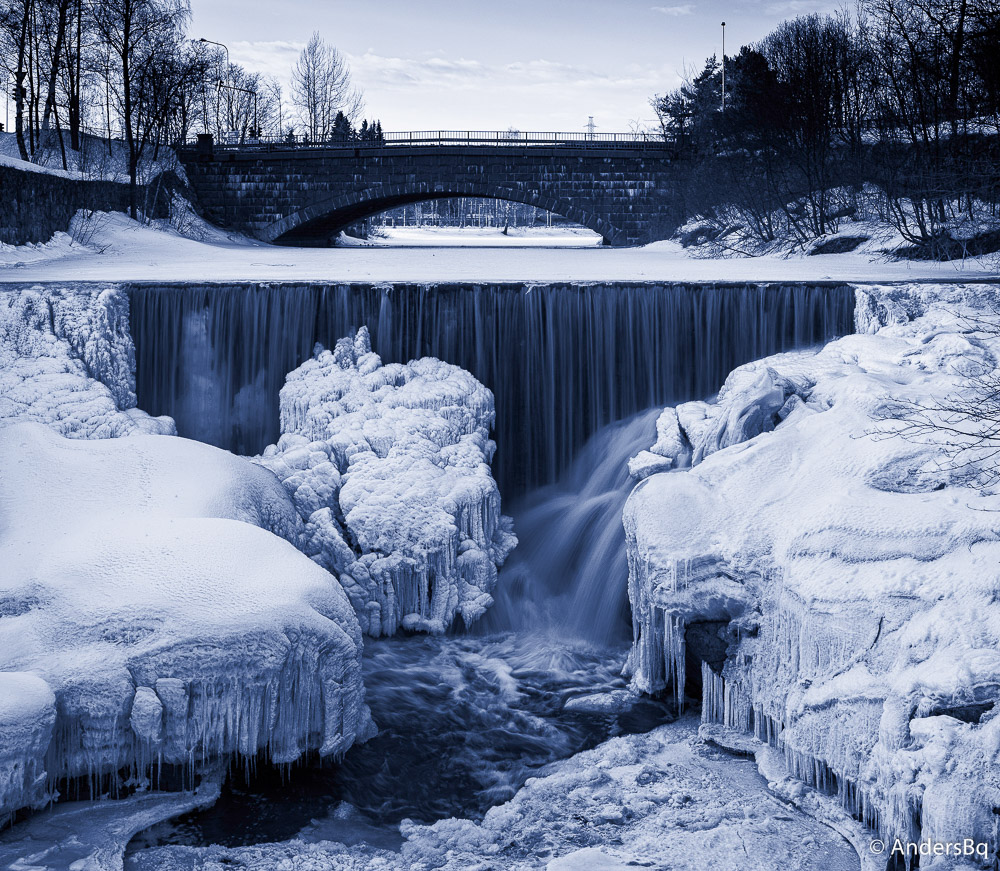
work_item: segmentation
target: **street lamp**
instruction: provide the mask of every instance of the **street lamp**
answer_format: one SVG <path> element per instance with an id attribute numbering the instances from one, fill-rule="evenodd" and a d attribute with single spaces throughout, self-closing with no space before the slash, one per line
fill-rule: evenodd
<path id="1" fill-rule="evenodd" d="M 226 53 L 226 57 L 227 71 L 230 63 L 229 56 L 228 47 L 224 44 L 203 38 L 199 38 L 198 42 L 215 45 L 223 48 Z"/>
<path id="2" fill-rule="evenodd" d="M 244 93 L 252 96 L 254 107 L 254 135 L 259 137 L 259 126 L 257 96 L 256 91 L 223 83 L 221 77 L 217 82 L 217 88 Z M 228 47 L 223 43 L 210 40 L 203 37 L 198 39 L 198 42 L 215 45 L 223 48 L 226 53 L 226 77 L 228 78 L 230 67 L 230 61 Z"/>
<path id="3" fill-rule="evenodd" d="M 724 113 L 726 106 L 726 88 L 725 67 L 726 63 L 725 44 L 725 29 L 726 23 L 724 20 L 721 25 L 722 27 L 722 110 Z"/>

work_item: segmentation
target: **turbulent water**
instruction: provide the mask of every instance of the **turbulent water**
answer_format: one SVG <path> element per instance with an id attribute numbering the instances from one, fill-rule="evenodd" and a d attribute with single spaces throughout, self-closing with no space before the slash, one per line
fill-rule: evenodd
<path id="1" fill-rule="evenodd" d="M 398 824 L 404 818 L 427 822 L 454 816 L 475 818 L 508 799 L 547 764 L 593 746 L 613 735 L 646 731 L 674 717 L 665 703 L 639 699 L 618 714 L 563 708 L 570 698 L 625 689 L 619 670 L 626 651 L 624 646 L 603 648 L 532 633 L 509 633 L 490 637 L 413 637 L 367 642 L 364 676 L 369 704 L 380 729 L 377 738 L 351 749 L 343 760 L 297 766 L 292 770 L 262 769 L 249 778 L 236 771 L 218 803 L 210 809 L 149 830 L 132 844 L 132 851 L 158 843 L 239 845 L 286 839 L 299 835 L 391 846 L 399 841 Z"/>
<path id="2" fill-rule="evenodd" d="M 736 365 L 787 349 L 822 342 L 852 330 L 854 290 L 844 285 L 667 285 L 651 283 L 610 284 L 384 285 L 331 285 L 137 286 L 130 288 L 131 328 L 136 347 L 138 406 L 153 414 L 174 416 L 181 434 L 247 454 L 256 454 L 278 437 L 278 393 L 286 374 L 304 361 L 318 341 L 328 346 L 360 325 L 368 325 L 375 350 L 388 362 L 402 362 L 429 354 L 467 369 L 495 393 L 497 410 L 495 475 L 507 500 L 557 480 L 589 437 L 604 426 L 652 407 L 710 395 Z"/>
<path id="3" fill-rule="evenodd" d="M 519 544 L 502 571 L 495 604 L 482 621 L 485 628 L 496 630 L 541 630 L 599 645 L 628 641 L 632 636 L 627 593 L 627 566 L 625 537 L 621 519 L 623 506 L 633 483 L 627 472 L 627 460 L 655 441 L 655 423 L 660 410 L 656 407 L 627 420 L 606 426 L 592 437 L 557 483 L 535 491 L 513 505 Z"/>
<path id="4" fill-rule="evenodd" d="M 389 362 L 430 354 L 469 369 L 496 395 L 498 452 L 494 467 L 521 543 L 501 573 L 495 606 L 472 632 L 442 637 L 405 637 L 366 642 L 364 681 L 379 735 L 337 761 L 233 775 L 214 808 L 147 831 L 133 843 L 132 850 L 158 843 L 238 845 L 300 837 L 393 847 L 399 843 L 398 823 L 406 818 L 427 822 L 454 816 L 475 818 L 512 797 L 530 775 L 614 735 L 648 730 L 674 716 L 667 704 L 628 696 L 620 673 L 630 635 L 622 509 L 631 487 L 626 460 L 655 441 L 655 419 L 662 405 L 711 394 L 739 363 L 850 331 L 854 294 L 848 287 L 693 287 L 652 285 L 367 286 L 248 287 L 139 287 L 131 289 L 132 329 L 137 351 L 139 405 L 150 412 L 175 416 L 180 433 L 251 454 L 277 438 L 277 394 L 286 373 L 301 363 L 317 340 L 329 345 L 356 325 L 368 324 L 376 350 Z M 617 703 L 605 708 L 586 699 L 594 694 Z"/>

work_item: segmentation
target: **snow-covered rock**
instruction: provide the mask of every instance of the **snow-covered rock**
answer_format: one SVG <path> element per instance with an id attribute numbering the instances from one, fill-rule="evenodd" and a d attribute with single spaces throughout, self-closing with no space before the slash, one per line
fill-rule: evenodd
<path id="1" fill-rule="evenodd" d="M 126 291 L 112 286 L 103 289 L 59 288 L 36 286 L 0 290 L 0 424 L 12 420 L 32 420 L 44 423 L 70 438 L 111 438 L 139 432 L 171 434 L 176 432 L 171 418 L 152 418 L 137 408 L 134 387 L 135 354 L 128 323 L 129 309 Z"/>
<path id="2" fill-rule="evenodd" d="M 49 685 L 41 678 L 30 672 L 0 672 L 0 814 L 17 808 L 36 805 L 47 800 L 46 777 L 44 758 L 50 743 L 56 716 L 55 697 Z M 0 617 L 4 617 L 4 603 L 0 602 Z"/>
<path id="3" fill-rule="evenodd" d="M 948 433 L 913 434 L 897 421 L 901 408 L 933 404 L 967 389 L 969 376 L 997 369 L 1000 338 L 964 314 L 980 312 L 996 291 L 990 286 L 858 289 L 858 332 L 819 349 L 780 355 L 735 369 L 714 403 L 689 403 L 663 415 L 654 452 L 687 469 L 649 476 L 637 485 L 624 509 L 635 636 L 630 662 L 635 687 L 653 693 L 671 686 L 680 696 L 692 667 L 705 660 L 706 718 L 749 732 L 778 747 L 793 775 L 829 792 L 889 840 L 954 842 L 968 837 L 998 850 L 995 808 L 1000 807 L 1000 619 L 1000 489 L 978 474 L 991 462 L 990 451 L 971 456 L 971 464 L 947 460 Z"/>
<path id="4" fill-rule="evenodd" d="M 493 395 L 464 370 L 432 358 L 385 366 L 371 348 L 367 329 L 362 328 L 355 337 L 340 340 L 333 351 L 317 349 L 316 356 L 288 375 L 280 396 L 282 435 L 277 445 L 269 447 L 258 460 L 282 480 L 306 525 L 304 552 L 339 577 L 355 608 L 364 631 L 373 636 L 392 634 L 400 627 L 442 633 L 459 614 L 470 625 L 490 606 L 498 569 L 515 543 L 510 520 L 500 514 L 500 497 L 489 467 L 496 446 L 488 437 L 494 418 Z"/>
<path id="5" fill-rule="evenodd" d="M 264 751 L 277 761 L 291 761 L 308 749 L 338 755 L 372 730 L 361 679 L 361 633 L 351 605 L 334 577 L 295 550 L 302 523 L 283 488 L 269 472 L 217 448 L 179 438 L 145 435 L 103 440 L 67 439 L 39 423 L 8 423 L 0 430 L 0 815 L 44 800 L 59 780 L 125 771 L 141 779 L 152 762 L 192 767 L 207 759 Z"/>

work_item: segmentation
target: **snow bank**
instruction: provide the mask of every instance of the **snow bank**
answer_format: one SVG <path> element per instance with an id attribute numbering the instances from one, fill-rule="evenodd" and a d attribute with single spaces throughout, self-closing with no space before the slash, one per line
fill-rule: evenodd
<path id="1" fill-rule="evenodd" d="M 693 402 L 663 412 L 652 452 L 681 470 L 651 475 L 637 485 L 624 509 L 635 636 L 630 662 L 636 687 L 651 693 L 672 686 L 678 696 L 702 660 L 705 718 L 756 735 L 779 750 L 792 774 L 839 799 L 887 839 L 990 842 L 990 856 L 998 849 L 995 808 L 1000 806 L 1000 708 L 1000 607 L 996 595 L 1000 545 L 998 488 L 971 486 L 987 456 L 968 466 L 943 461 L 943 436 L 907 437 L 891 419 L 906 402 L 934 403 L 963 389 L 969 376 L 998 366 L 1000 339 L 961 316 L 996 295 L 992 286 L 858 288 L 858 333 L 820 349 L 779 355 L 735 369 L 714 403 Z"/>
<path id="2" fill-rule="evenodd" d="M 0 283 L 35 281 L 124 281 L 175 282 L 314 282 L 325 284 L 359 282 L 467 283 L 500 282 L 653 282 L 664 283 L 715 282 L 917 281 L 990 280 L 996 277 L 1000 255 L 944 263 L 929 261 L 891 261 L 874 245 L 846 253 L 809 256 L 779 252 L 757 257 L 709 258 L 672 241 L 656 242 L 639 248 L 583 247 L 525 247 L 495 246 L 442 251 L 438 246 L 367 246 L 348 248 L 299 248 L 253 243 L 235 233 L 211 228 L 177 210 L 172 221 L 151 226 L 139 224 L 120 214 L 98 215 L 94 227 L 78 234 L 87 244 L 75 244 L 63 233 L 44 245 L 0 246 Z"/>
<path id="3" fill-rule="evenodd" d="M 493 395 L 464 370 L 432 358 L 385 366 L 372 350 L 366 327 L 354 337 L 340 340 L 333 351 L 317 349 L 316 356 L 288 375 L 280 396 L 282 435 L 277 445 L 269 447 L 258 461 L 281 479 L 306 524 L 305 553 L 339 576 L 366 633 L 375 636 L 394 633 L 399 628 L 443 633 L 459 613 L 469 625 L 490 607 L 498 569 L 515 543 L 509 518 L 501 516 L 499 494 L 489 466 L 496 445 L 488 438 L 494 418 Z"/>
<path id="4" fill-rule="evenodd" d="M 351 606 L 335 579 L 292 547 L 302 527 L 291 503 L 275 477 L 244 459 L 190 440 L 144 435 L 108 440 L 70 440 L 35 422 L 0 426 L 0 724 L 0 814 L 41 799 L 59 779 L 126 771 L 141 779 L 152 762 L 175 764 L 191 769 L 204 759 L 263 751 L 277 761 L 292 761 L 308 748 L 337 755 L 370 731 L 360 672 L 361 634 Z"/>
<path id="5" fill-rule="evenodd" d="M 35 286 L 0 291 L 0 424 L 12 420 L 32 420 L 42 422 L 66 436 L 76 438 L 111 438 L 139 432 L 173 434 L 175 426 L 169 418 L 152 418 L 137 408 L 134 387 L 135 354 L 128 326 L 128 300 L 126 292 L 113 287 L 101 289 L 66 289 Z"/>

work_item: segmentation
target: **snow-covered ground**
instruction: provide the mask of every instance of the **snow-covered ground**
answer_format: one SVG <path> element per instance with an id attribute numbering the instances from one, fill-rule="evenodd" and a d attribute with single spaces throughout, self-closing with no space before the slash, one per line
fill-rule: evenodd
<path id="1" fill-rule="evenodd" d="M 0 246 L 0 282 L 67 281 L 302 281 L 527 281 L 779 281 L 943 281 L 992 279 L 1000 276 L 1000 260 L 996 255 L 976 260 L 943 263 L 894 261 L 869 249 L 835 255 L 704 258 L 674 242 L 659 242 L 632 250 L 600 247 L 575 248 L 373 247 L 316 249 L 262 245 L 191 220 L 184 235 L 172 228 L 143 226 L 118 213 L 102 217 L 99 228 L 87 234 L 84 246 L 61 232 L 44 245 Z M 187 238 L 196 231 L 200 238 Z"/>
<path id="2" fill-rule="evenodd" d="M 511 801 L 491 809 L 481 822 L 451 818 L 428 826 L 404 822 L 401 827 L 405 839 L 400 853 L 330 842 L 311 843 L 301 840 L 233 849 L 164 847 L 137 853 L 129 864 L 130 871 L 174 871 L 238 867 L 254 871 L 279 868 L 289 871 L 466 871 L 547 869 L 551 871 L 624 871 L 635 867 L 668 868 L 672 871 L 776 871 L 846 871 L 859 868 L 858 857 L 845 839 L 772 796 L 752 763 L 736 760 L 698 742 L 695 721 L 689 719 L 640 735 L 616 738 L 549 768 L 543 776 L 529 780 Z"/>
<path id="3" fill-rule="evenodd" d="M 456 246 L 487 247 L 593 247 L 602 244 L 602 238 L 596 232 L 580 227 L 511 227 L 505 235 L 501 227 L 382 227 L 367 240 L 362 240 L 342 234 L 337 241 L 338 247 L 374 247 L 397 246 L 413 247 Z"/>
<path id="4" fill-rule="evenodd" d="M 932 286 L 858 289 L 858 331 L 817 351 L 786 353 L 734 370 L 714 403 L 690 402 L 663 412 L 652 452 L 676 470 L 650 475 L 633 490 L 625 509 L 635 640 L 630 663 L 637 687 L 651 692 L 672 684 L 680 694 L 687 659 L 705 660 L 706 718 L 757 736 L 778 749 L 793 775 L 835 796 L 886 840 L 987 843 L 991 862 L 998 847 L 995 808 L 1000 806 L 1000 707 L 1000 612 L 996 596 L 1000 547 L 997 525 L 1000 491 L 992 474 L 995 447 L 950 458 L 947 446 L 960 440 L 955 429 L 976 433 L 976 424 L 929 412 L 944 428 L 918 433 L 906 428 L 907 410 L 949 403 L 954 395 L 982 403 L 970 379 L 996 374 L 1000 349 L 994 287 Z"/>

